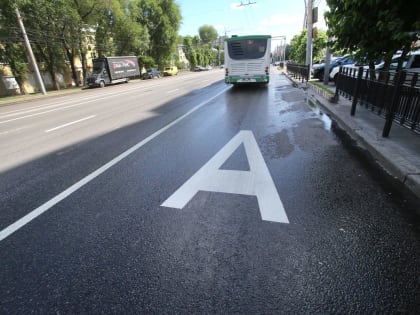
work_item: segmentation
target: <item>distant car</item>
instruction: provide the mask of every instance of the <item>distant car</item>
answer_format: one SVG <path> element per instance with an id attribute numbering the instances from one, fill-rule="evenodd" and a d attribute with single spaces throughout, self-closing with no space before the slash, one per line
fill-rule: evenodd
<path id="1" fill-rule="evenodd" d="M 198 72 L 200 71 L 204 71 L 207 69 L 201 66 L 196 66 L 194 69 L 194 71 Z"/>
<path id="2" fill-rule="evenodd" d="M 212 70 L 213 69 L 212 66 L 208 65 L 205 67 L 205 70 Z"/>
<path id="3" fill-rule="evenodd" d="M 355 62 L 351 55 L 344 55 L 346 56 L 336 58 L 336 59 L 331 60 L 330 67 L 330 72 L 331 72 L 333 68 L 341 65 L 354 64 Z M 313 68 L 313 72 L 312 77 L 318 79 L 322 81 L 324 77 L 325 64 L 323 62 L 322 64 L 314 65 Z"/>
<path id="4" fill-rule="evenodd" d="M 178 73 L 178 68 L 175 66 L 171 66 L 169 67 L 165 67 L 163 73 L 164 76 L 168 76 L 177 75 Z"/>
<path id="5" fill-rule="evenodd" d="M 420 50 L 416 50 L 418 51 L 413 51 L 408 53 L 403 60 L 402 65 L 402 69 L 403 69 L 408 72 L 420 72 Z M 391 62 L 390 66 L 390 70 L 396 70 L 398 65 L 399 59 L 395 60 L 393 59 Z"/>
<path id="6" fill-rule="evenodd" d="M 161 71 L 157 69 L 151 68 L 153 69 L 147 70 L 147 72 L 142 75 L 142 79 L 147 79 L 160 78 L 161 76 Z"/>
<path id="7" fill-rule="evenodd" d="M 402 69 L 408 72 L 420 72 L 420 51 L 415 51 L 407 54 L 402 64 Z M 389 71 L 391 72 L 396 70 L 398 63 L 401 58 L 401 53 L 399 52 L 394 54 L 392 58 L 391 62 L 389 66 Z M 339 71 L 339 67 L 335 67 L 330 73 L 330 79 L 336 82 Z M 382 71 L 384 67 L 385 63 L 383 60 L 380 60 L 375 63 L 374 68 L 375 66 L 375 71 Z M 342 68 L 348 68 L 353 69 L 354 76 L 355 74 L 356 76 L 360 65 L 353 64 L 351 65 L 346 65 Z M 361 65 L 365 71 L 369 69 L 369 65 Z"/>

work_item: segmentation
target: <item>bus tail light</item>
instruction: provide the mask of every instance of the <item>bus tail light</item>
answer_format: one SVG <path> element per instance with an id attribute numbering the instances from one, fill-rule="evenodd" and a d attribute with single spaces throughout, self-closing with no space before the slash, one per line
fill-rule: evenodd
<path id="1" fill-rule="evenodd" d="M 265 72 L 267 76 L 269 73 L 269 67 L 267 67 L 269 66 L 265 67 Z"/>
<path id="2" fill-rule="evenodd" d="M 228 76 L 229 72 L 228 68 L 225 68 L 225 76 Z"/>

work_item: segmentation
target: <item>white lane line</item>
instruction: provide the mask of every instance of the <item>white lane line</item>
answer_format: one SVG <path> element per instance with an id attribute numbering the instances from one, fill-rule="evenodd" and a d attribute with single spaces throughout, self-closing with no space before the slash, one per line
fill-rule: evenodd
<path id="1" fill-rule="evenodd" d="M 69 100 L 61 102 L 55 103 L 46 105 L 46 104 L 34 106 L 29 108 L 25 108 L 14 110 L 8 111 L 4 113 L 0 113 L 0 119 L 18 115 L 25 114 L 57 107 L 70 104 L 74 104 L 74 100 Z M 107 93 L 105 97 L 103 92 L 101 95 L 84 95 L 84 101 L 109 98 L 112 97 L 117 97 L 121 95 L 133 92 L 135 90 L 140 92 L 146 89 L 146 87 L 136 88 L 132 88 L 128 90 L 120 91 L 113 93 Z M 97 96 L 101 96 L 100 98 Z"/>
<path id="2" fill-rule="evenodd" d="M 79 104 L 68 105 L 70 106 L 65 106 L 49 110 L 34 114 L 27 115 L 11 119 L 2 121 L 0 121 L 0 124 L 2 124 L 14 121 L 32 117 L 39 116 L 48 113 L 74 107 L 83 104 L 84 103 L 78 103 Z M 88 102 L 83 102 L 86 103 Z"/>
<path id="3" fill-rule="evenodd" d="M 58 130 L 59 129 L 64 128 L 71 125 L 96 117 L 96 115 L 91 115 L 93 116 L 90 116 L 74 121 L 58 126 L 44 131 L 47 133 L 48 133 L 52 131 Z"/>
<path id="4" fill-rule="evenodd" d="M 227 91 L 231 87 L 227 87 L 209 99 L 201 103 L 159 130 L 155 132 L 132 147 L 122 153 L 110 161 L 77 182 L 51 199 L 7 227 L 0 231 L 0 242 L 36 218 L 73 193 L 91 181 L 128 156 L 179 122 Z"/>
<path id="5" fill-rule="evenodd" d="M 0 135 L 6 135 L 12 133 L 17 132 L 19 131 L 28 128 L 25 126 L 23 127 L 22 127 L 14 129 L 8 130 L 9 131 L 0 132 Z"/>
<path id="6" fill-rule="evenodd" d="M 168 94 L 173 93 L 179 90 L 178 88 L 176 89 L 165 92 Z"/>
<path id="7" fill-rule="evenodd" d="M 38 116 L 52 112 L 74 107 L 93 102 L 94 101 L 105 99 L 109 99 L 111 97 L 115 97 L 132 92 L 134 89 L 132 90 L 110 94 L 100 97 L 95 97 L 97 96 L 86 98 L 84 101 L 72 104 L 71 103 L 75 101 L 71 101 L 55 104 L 45 106 L 45 105 L 32 108 L 20 113 L 15 113 L 0 115 L 0 119 L 18 115 L 19 114 L 24 114 L 36 111 L 43 110 L 42 112 L 35 113 L 22 116 L 1 121 L 0 120 L 0 124 L 2 124 L 19 120 L 36 116 Z M 64 105 L 70 103 L 70 105 L 61 106 L 59 105 Z M 48 108 L 49 110 L 44 110 Z"/>

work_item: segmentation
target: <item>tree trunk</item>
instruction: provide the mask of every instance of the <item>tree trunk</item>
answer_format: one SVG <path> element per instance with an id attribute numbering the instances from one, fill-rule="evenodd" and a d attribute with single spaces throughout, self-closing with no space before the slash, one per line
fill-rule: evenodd
<path id="1" fill-rule="evenodd" d="M 19 76 L 15 76 L 16 82 L 18 83 L 20 92 L 21 95 L 25 95 L 28 94 L 24 86 L 24 82 L 23 78 Z"/>
<path id="2" fill-rule="evenodd" d="M 74 60 L 73 56 L 75 55 L 73 53 L 66 44 L 66 42 L 64 38 L 63 41 L 63 45 L 66 52 L 67 57 L 69 61 L 72 75 L 72 78 L 76 86 L 78 87 L 80 86 L 79 79 L 78 79 L 75 67 Z"/>
<path id="3" fill-rule="evenodd" d="M 79 36 L 79 49 L 81 60 L 82 67 L 83 85 L 84 87 L 87 83 L 87 77 L 86 79 L 87 73 L 87 67 L 86 56 L 84 50 L 81 36 Z"/>

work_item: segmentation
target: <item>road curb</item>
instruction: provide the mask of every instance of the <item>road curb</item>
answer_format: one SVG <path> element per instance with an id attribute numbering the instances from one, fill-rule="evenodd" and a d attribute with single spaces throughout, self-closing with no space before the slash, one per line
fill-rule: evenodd
<path id="1" fill-rule="evenodd" d="M 350 116 L 350 108 L 347 106 L 340 105 L 340 101 L 336 102 L 332 102 L 317 93 L 317 89 L 312 89 L 308 83 L 301 83 L 295 81 L 287 75 L 286 76 L 296 88 L 304 89 L 307 94 L 307 101 L 312 103 L 328 115 L 349 138 L 353 140 L 356 144 L 367 157 L 372 160 L 390 177 L 401 187 L 405 188 L 412 192 L 418 198 L 420 198 L 420 170 L 417 165 L 412 165 L 404 156 L 404 148 L 396 145 L 387 139 L 377 135 L 380 133 L 374 126 L 370 126 L 365 123 L 363 125 L 357 116 Z M 372 113 L 367 113 L 373 117 L 376 118 Z M 345 112 L 343 114 L 343 108 L 345 108 Z"/>
<path id="2" fill-rule="evenodd" d="M 345 131 L 349 137 L 355 141 L 359 147 L 366 151 L 381 167 L 388 175 L 392 177 L 412 192 L 420 199 L 420 174 L 416 173 L 415 169 L 411 168 L 401 156 L 400 151 L 397 147 L 393 150 L 394 154 L 390 153 L 390 151 L 385 149 L 383 142 L 388 141 L 385 139 L 375 139 L 373 138 L 368 141 L 366 138 L 366 129 L 360 125 L 349 115 L 348 119 L 345 119 L 338 114 L 334 109 L 335 104 L 330 102 L 318 95 L 310 93 L 311 89 L 308 89 L 308 100 L 310 99 L 337 123 L 341 129 Z"/>

